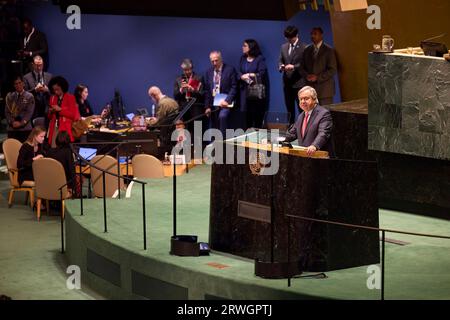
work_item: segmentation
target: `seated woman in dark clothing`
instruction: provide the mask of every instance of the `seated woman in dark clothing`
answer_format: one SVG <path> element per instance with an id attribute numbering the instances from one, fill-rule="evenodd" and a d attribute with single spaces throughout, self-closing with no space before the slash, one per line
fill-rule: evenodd
<path id="1" fill-rule="evenodd" d="M 43 153 L 44 153 L 42 148 L 46 133 L 45 129 L 41 127 L 36 127 L 32 129 L 32 130 L 26 141 L 24 142 L 19 151 L 18 160 L 17 158 L 18 178 L 19 184 L 21 184 L 25 181 L 34 181 L 33 175 L 32 166 L 33 161 L 43 157 Z"/>
<path id="2" fill-rule="evenodd" d="M 65 173 L 66 177 L 66 181 L 68 182 L 68 188 L 72 190 L 75 183 L 75 171 L 74 158 L 70 146 L 70 138 L 69 134 L 65 131 L 60 131 L 57 136 L 55 141 L 56 145 L 56 148 L 52 148 L 47 151 L 47 157 L 54 159 L 60 162 L 64 168 Z"/>
<path id="3" fill-rule="evenodd" d="M 88 100 L 87 99 L 89 94 L 88 89 L 88 87 L 82 84 L 79 84 L 75 89 L 74 96 L 75 94 L 76 101 L 78 105 L 80 116 L 84 118 L 94 115 L 92 108 Z"/>

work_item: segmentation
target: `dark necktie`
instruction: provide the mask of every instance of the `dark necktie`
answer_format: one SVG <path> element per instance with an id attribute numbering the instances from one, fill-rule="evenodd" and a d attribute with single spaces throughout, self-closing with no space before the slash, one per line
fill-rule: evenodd
<path id="1" fill-rule="evenodd" d="M 41 73 L 38 73 L 38 83 L 41 83 L 42 79 L 41 77 Z"/>
<path id="2" fill-rule="evenodd" d="M 302 127 L 302 138 L 304 138 L 308 122 L 310 114 L 308 112 L 304 117 Z"/>
<path id="3" fill-rule="evenodd" d="M 220 85 L 219 87 L 221 76 L 221 71 L 219 70 L 218 72 L 217 70 L 214 78 L 214 89 L 216 93 L 219 93 L 220 89 Z"/>
<path id="4" fill-rule="evenodd" d="M 288 54 L 290 55 L 288 56 L 291 56 L 294 50 L 294 44 L 290 44 L 289 50 Z"/>
<path id="5" fill-rule="evenodd" d="M 315 46 L 314 49 L 314 59 L 316 59 L 318 55 L 320 49 L 319 48 Z"/>

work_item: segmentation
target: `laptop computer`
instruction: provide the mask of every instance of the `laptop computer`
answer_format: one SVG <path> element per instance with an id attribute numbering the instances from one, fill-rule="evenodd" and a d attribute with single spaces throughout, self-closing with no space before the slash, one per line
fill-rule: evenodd
<path id="1" fill-rule="evenodd" d="M 92 148 L 88 148 L 80 147 L 79 151 L 79 155 L 83 158 L 89 161 L 94 157 L 96 156 L 97 150 L 98 149 Z"/>
<path id="2" fill-rule="evenodd" d="M 129 121 L 133 121 L 132 120 L 135 115 L 134 113 L 128 113 L 126 116 Z"/>

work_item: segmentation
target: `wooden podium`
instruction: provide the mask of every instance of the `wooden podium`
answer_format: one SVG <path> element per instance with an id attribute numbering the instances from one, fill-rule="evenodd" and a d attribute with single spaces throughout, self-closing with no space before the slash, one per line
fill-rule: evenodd
<path id="1" fill-rule="evenodd" d="M 283 264 L 289 274 L 304 271 L 326 271 L 379 263 L 379 237 L 378 232 L 354 229 L 293 218 L 286 215 L 306 217 L 365 226 L 378 227 L 377 185 L 377 167 L 376 162 L 329 159 L 326 152 L 317 152 L 313 158 L 307 157 L 305 150 L 273 147 L 249 142 L 235 143 L 235 148 L 247 155 L 251 149 L 269 150 L 279 155 L 279 171 L 271 176 L 254 174 L 249 164 L 214 164 L 212 171 L 210 226 L 210 243 L 213 250 L 221 251 L 261 261 Z"/>
<path id="2" fill-rule="evenodd" d="M 305 157 L 317 159 L 328 159 L 330 154 L 326 151 L 319 150 L 315 152 L 312 156 L 308 156 L 306 152 L 307 148 L 305 147 L 296 147 L 298 146 L 292 148 L 286 147 L 275 146 L 271 144 L 260 144 L 253 142 L 247 141 L 243 141 L 240 145 L 248 148 L 267 151 L 271 151 L 279 153 L 302 157 Z"/>

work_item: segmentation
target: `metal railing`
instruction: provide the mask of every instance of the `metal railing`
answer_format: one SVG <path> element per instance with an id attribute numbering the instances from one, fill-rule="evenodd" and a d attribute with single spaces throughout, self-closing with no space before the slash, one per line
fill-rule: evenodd
<path id="1" fill-rule="evenodd" d="M 102 183 L 103 205 L 103 211 L 104 233 L 108 232 L 107 220 L 106 197 L 106 174 L 117 177 L 118 183 L 118 194 L 120 199 L 121 180 L 128 181 L 132 181 L 138 183 L 142 186 L 142 207 L 143 229 L 143 246 L 145 251 L 147 247 L 146 206 L 145 201 L 145 186 L 147 183 L 121 174 L 119 157 L 117 158 L 118 170 L 119 175 L 95 165 L 112 152 L 116 150 L 118 156 L 118 151 L 121 145 L 131 143 L 133 142 L 121 141 L 123 142 L 111 142 L 83 143 L 83 145 L 96 144 L 118 144 L 114 148 L 100 158 L 94 163 L 82 157 L 78 152 L 74 150 L 72 144 L 71 146 L 72 152 L 78 160 L 78 164 L 80 168 L 79 172 L 80 186 L 80 192 L 79 196 L 80 200 L 80 215 L 84 216 L 83 199 L 83 195 L 82 176 L 87 170 L 93 168 L 102 172 Z M 61 214 L 61 252 L 65 253 L 64 240 L 64 218 Z M 59 188 L 61 200 L 63 199 L 63 188 L 67 187 L 67 185 L 75 181 L 75 176 Z M 83 163 L 86 167 L 83 171 L 82 169 Z M 127 165 L 128 167 L 128 160 Z"/>
<path id="2" fill-rule="evenodd" d="M 145 251 L 147 247 L 146 216 L 145 195 L 145 186 L 147 183 L 143 181 L 137 180 L 128 176 L 128 154 L 126 157 L 126 175 L 121 175 L 119 152 L 120 147 L 125 144 L 135 143 L 135 141 L 115 141 L 119 136 L 112 141 L 106 142 L 86 142 L 74 143 L 70 144 L 72 152 L 76 157 L 79 168 L 80 190 L 80 216 L 84 215 L 82 178 L 84 173 L 92 168 L 96 169 L 102 172 L 103 196 L 103 207 L 104 233 L 108 232 L 107 223 L 106 198 L 106 174 L 117 177 L 118 185 L 118 198 L 121 199 L 121 178 L 125 181 L 132 181 L 141 184 L 142 188 L 142 205 L 143 227 L 143 246 Z M 116 146 L 104 154 L 94 163 L 82 157 L 73 147 L 77 145 L 104 145 L 100 150 L 101 153 L 108 145 L 116 145 Z M 97 166 L 96 164 L 109 154 L 116 150 L 117 166 L 118 174 L 113 173 Z M 64 243 L 64 218 L 61 214 L 61 251 L 63 254 L 65 250 Z M 155 129 L 169 127 L 174 127 L 175 124 L 170 121 L 170 123 L 151 126 L 152 129 Z M 61 200 L 63 199 L 63 188 L 74 181 L 76 177 L 72 178 L 59 188 Z M 184 124 L 188 124 L 207 115 L 203 114 L 200 114 L 184 122 Z M 177 118 L 180 118 L 195 102 L 195 98 L 188 103 L 189 108 L 184 108 Z M 154 140 L 144 140 L 138 140 L 142 143 L 147 142 L 151 142 Z M 87 157 L 89 158 L 100 151 L 98 149 L 96 152 Z M 176 173 L 174 170 L 174 184 L 176 180 Z M 220 109 L 216 109 L 211 112 L 214 113 Z M 127 132 L 133 128 L 130 128 L 124 132 Z M 87 167 L 83 169 L 83 163 Z M 174 230 L 176 228 L 174 223 Z"/>
<path id="3" fill-rule="evenodd" d="M 381 240 L 382 241 L 381 254 L 381 300 L 385 300 L 385 256 L 386 252 L 385 247 L 386 238 L 385 235 L 387 232 L 390 233 L 402 234 L 421 237 L 425 237 L 443 239 L 450 239 L 450 236 L 446 236 L 431 234 L 413 232 L 391 229 L 381 228 L 359 225 L 345 223 L 333 221 L 318 219 L 307 217 L 292 215 L 287 214 L 286 217 L 291 218 L 313 222 L 339 226 L 347 228 L 367 230 L 369 231 L 380 232 L 382 233 Z M 288 286 L 290 286 L 291 278 L 288 278 Z"/>

